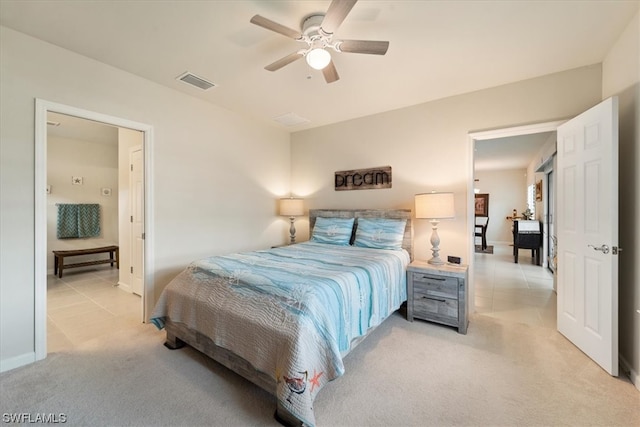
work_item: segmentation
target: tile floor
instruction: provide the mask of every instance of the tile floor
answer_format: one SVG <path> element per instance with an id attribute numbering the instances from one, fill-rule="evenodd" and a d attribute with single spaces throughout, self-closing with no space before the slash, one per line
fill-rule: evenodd
<path id="1" fill-rule="evenodd" d="M 548 269 L 533 264 L 530 250 L 520 250 L 518 264 L 514 263 L 513 252 L 513 247 L 507 244 L 494 244 L 494 254 L 475 254 L 474 259 L 476 315 L 484 315 L 545 328 L 556 328 L 556 294 L 553 288 L 553 275 Z"/>
<path id="2" fill-rule="evenodd" d="M 48 353 L 69 350 L 82 343 L 106 334 L 114 328 L 140 323 L 142 310 L 140 297 L 117 288 L 118 269 L 100 268 L 67 271 L 61 279 L 50 274 L 48 278 Z M 507 244 L 494 244 L 494 254 L 475 254 L 475 289 L 476 315 L 490 316 L 540 327 L 556 328 L 556 295 L 553 291 L 553 275 L 545 268 L 533 265 L 529 251 L 521 250 L 518 265 L 513 262 L 512 247 Z"/>
<path id="3" fill-rule="evenodd" d="M 93 267 L 65 271 L 62 278 L 52 275 L 48 275 L 47 310 L 47 349 L 49 353 L 67 351 L 89 340 L 102 336 L 116 328 L 142 322 L 142 311 L 141 298 L 118 288 L 118 268 Z"/>

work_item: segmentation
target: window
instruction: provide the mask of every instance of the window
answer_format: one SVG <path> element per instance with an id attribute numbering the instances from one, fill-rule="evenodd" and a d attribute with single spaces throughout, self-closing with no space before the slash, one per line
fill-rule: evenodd
<path id="1" fill-rule="evenodd" d="M 535 184 L 533 184 L 527 187 L 527 208 L 530 212 L 531 213 L 530 217 L 531 219 L 535 218 Z"/>

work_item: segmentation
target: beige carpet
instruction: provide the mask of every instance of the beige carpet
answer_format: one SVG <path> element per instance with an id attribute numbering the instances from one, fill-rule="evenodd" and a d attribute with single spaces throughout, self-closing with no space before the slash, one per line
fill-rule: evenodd
<path id="1" fill-rule="evenodd" d="M 397 312 L 346 358 L 346 374 L 325 387 L 316 399 L 315 410 L 318 426 L 640 426 L 640 393 L 626 378 L 612 378 L 555 331 L 507 322 L 483 316 L 473 317 L 467 335 L 460 335 L 452 329 L 420 321 L 409 323 Z M 51 354 L 46 360 L 0 374 L 0 405 L 2 413 L 64 413 L 70 426 L 254 426 L 277 425 L 272 416 L 275 408 L 274 398 L 190 348 L 172 351 L 163 347 L 164 334 L 150 325 L 135 325 L 128 329 L 115 332 L 108 339 L 96 339 L 71 352 Z"/>

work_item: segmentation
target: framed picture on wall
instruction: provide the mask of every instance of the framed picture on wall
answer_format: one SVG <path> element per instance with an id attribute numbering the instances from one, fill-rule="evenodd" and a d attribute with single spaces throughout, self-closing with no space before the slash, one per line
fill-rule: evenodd
<path id="1" fill-rule="evenodd" d="M 543 201 L 542 200 L 542 179 L 535 184 L 535 200 L 539 202 Z"/>
<path id="2" fill-rule="evenodd" d="M 475 216 L 481 216 L 488 217 L 489 199 L 489 194 L 475 194 Z"/>

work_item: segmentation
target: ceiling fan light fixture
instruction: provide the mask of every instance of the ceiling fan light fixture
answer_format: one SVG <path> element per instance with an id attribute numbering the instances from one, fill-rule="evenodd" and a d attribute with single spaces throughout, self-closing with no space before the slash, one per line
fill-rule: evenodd
<path id="1" fill-rule="evenodd" d="M 329 64 L 331 60 L 331 56 L 329 52 L 322 48 L 314 48 L 307 53 L 305 57 L 308 65 L 317 70 L 321 70 L 325 68 Z"/>
<path id="2" fill-rule="evenodd" d="M 282 35 L 295 41 L 305 43 L 305 47 L 278 60 L 264 67 L 268 71 L 276 71 L 289 64 L 304 57 L 311 68 L 321 71 L 326 83 L 332 83 L 340 79 L 328 47 L 337 52 L 383 55 L 388 51 L 389 41 L 361 40 L 333 40 L 333 36 L 358 0 L 332 0 L 326 13 L 314 13 L 303 18 L 300 31 L 288 27 L 259 15 L 255 15 L 250 19 L 251 23 L 265 29 Z"/>

